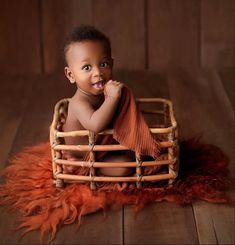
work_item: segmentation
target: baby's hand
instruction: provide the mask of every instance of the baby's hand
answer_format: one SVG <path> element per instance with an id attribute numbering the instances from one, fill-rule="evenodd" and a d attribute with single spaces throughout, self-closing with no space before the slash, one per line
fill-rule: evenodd
<path id="1" fill-rule="evenodd" d="M 121 92 L 123 85 L 123 83 L 117 81 L 109 80 L 105 86 L 104 91 L 105 98 L 109 97 L 118 98 L 121 96 Z"/>

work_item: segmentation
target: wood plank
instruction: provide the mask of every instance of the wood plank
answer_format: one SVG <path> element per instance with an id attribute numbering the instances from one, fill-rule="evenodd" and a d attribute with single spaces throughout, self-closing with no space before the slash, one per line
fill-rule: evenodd
<path id="1" fill-rule="evenodd" d="M 39 29 L 38 6 L 38 1 L 30 0 L 24 0 L 20 1 L 14 0 L 9 1 L 5 0 L 1 0 L 0 17 L 1 15 L 0 28 L 0 54 L 1 52 L 0 61 L 0 73 L 9 74 L 36 74 L 41 72 L 40 53 L 40 34 Z"/>
<path id="2" fill-rule="evenodd" d="M 19 214 L 15 212 L 10 212 L 7 207 L 1 207 L 0 210 L 0 216 L 1 220 L 0 225 L 0 233 L 1 237 L 0 244 L 4 245 L 7 244 L 34 244 L 39 243 L 36 237 L 40 235 L 36 232 L 33 232 L 29 234 L 24 238 L 20 240 L 20 232 L 15 230 L 15 229 L 19 224 L 18 222 L 19 218 Z"/>
<path id="3" fill-rule="evenodd" d="M 199 28 L 200 2 L 197 0 L 180 0 L 176 1 L 172 0 L 147 0 L 148 26 L 148 59 L 149 69 L 154 70 L 162 69 L 173 66 L 186 66 L 190 65 L 195 66 L 199 66 L 199 44 Z"/>
<path id="4" fill-rule="evenodd" d="M 183 137 L 188 138 L 193 136 L 199 132 L 203 132 L 203 136 L 202 140 L 207 143 L 212 143 L 220 147 L 230 158 L 230 163 L 229 167 L 232 174 L 234 173 L 234 129 L 233 125 L 234 119 L 234 112 L 216 70 L 203 70 L 203 71 L 192 69 L 180 69 L 169 72 L 168 79 L 170 94 L 175 106 L 176 116 L 181 127 L 181 132 Z M 200 244 L 234 244 L 234 207 L 223 205 L 217 205 L 204 202 L 199 202 L 193 206 L 198 232 Z M 186 102 L 190 106 L 186 107 Z"/>
<path id="5" fill-rule="evenodd" d="M 235 66 L 235 61 L 234 63 L 235 58 L 234 54 L 235 52 L 234 48 L 235 38 L 234 32 L 235 28 L 235 0 L 202 0 L 201 3 L 201 67 L 218 67 Z"/>
<path id="6" fill-rule="evenodd" d="M 152 204 L 146 206 L 135 218 L 133 208 L 129 207 L 125 208 L 124 217 L 125 244 L 198 244 L 196 229 L 195 225 L 192 225 L 194 220 L 192 211 L 190 207 L 179 206 L 179 205 L 164 202 L 160 203 Z"/>
<path id="7" fill-rule="evenodd" d="M 198 242 L 196 229 L 191 205 L 185 206 L 181 206 L 165 202 L 163 203 L 159 203 L 148 205 L 140 212 L 136 218 L 135 218 L 132 207 L 124 206 L 124 243 L 127 244 L 197 244 Z M 136 97 L 158 97 L 169 98 L 169 92 L 167 84 L 167 75 L 163 72 L 141 72 L 134 71 L 122 73 L 123 79 L 133 90 Z"/>
<path id="8" fill-rule="evenodd" d="M 28 101 L 29 94 L 31 90 L 31 82 L 30 78 L 26 77 L 14 76 L 0 76 L 0 82 L 1 86 L 0 91 L 0 133 L 1 137 L 0 146 L 0 168 L 3 168 L 5 164 L 11 149 L 12 144 L 17 132 L 17 130 L 22 120 L 25 107 Z"/>
<path id="9" fill-rule="evenodd" d="M 18 129 L 23 117 L 24 111 L 27 104 L 29 95 L 31 91 L 32 84 L 31 79 L 27 77 L 13 76 L 2 76 L 1 74 L 0 79 L 1 86 L 0 91 L 0 133 L 1 137 L 0 146 L 0 164 L 1 170 L 6 164 L 7 160 L 9 153 L 10 155 L 12 145 Z M 15 232 L 14 227 L 18 226 L 16 220 L 17 215 L 11 215 L 11 221 L 9 218 L 9 214 L 7 211 L 7 207 L 0 207 L 0 233 L 1 239 L 0 244 L 7 244 L 7 240 L 12 237 Z M 7 229 L 5 229 L 6 224 L 5 223 L 6 220 L 9 220 Z"/>
<path id="10" fill-rule="evenodd" d="M 230 101 L 232 105 L 234 110 L 235 110 L 235 91 L 234 87 L 235 75 L 235 67 L 223 67 L 225 68 L 221 68 L 218 70 L 218 74 L 224 87 Z"/>
<path id="11" fill-rule="evenodd" d="M 77 26 L 85 24 L 92 24 L 92 0 L 72 0 L 68 1 L 64 0 L 56 1 L 58 0 L 50 0 L 48 1 L 42 1 L 42 27 L 43 55 L 44 69 L 45 73 L 52 73 L 56 71 L 62 70 L 64 64 L 63 53 L 63 47 L 65 40 L 66 36 Z"/>
<path id="12" fill-rule="evenodd" d="M 198 133 L 203 132 L 203 136 L 202 140 L 208 143 L 213 143 L 221 148 L 231 159 L 231 171 L 234 170 L 233 164 L 234 160 L 233 152 L 234 148 L 234 140 L 233 142 L 234 129 L 233 125 L 234 119 L 234 112 L 217 72 L 211 69 L 201 71 L 193 69 L 179 69 L 169 73 L 168 80 L 170 90 L 170 94 L 174 104 L 175 104 L 176 115 L 179 121 L 181 128 L 181 136 L 188 139 Z M 185 108 L 185 100 L 190 104 L 190 109 Z"/>
<path id="13" fill-rule="evenodd" d="M 32 81 L 34 85 L 32 94 L 29 98 L 30 102 L 27 107 L 23 119 L 16 136 L 11 154 L 13 154 L 21 150 L 25 145 L 32 145 L 42 141 L 48 140 L 49 126 L 51 122 L 55 103 L 60 99 L 66 97 L 70 97 L 73 93 L 75 88 L 69 84 L 64 76 L 58 75 L 51 75 L 37 77 Z M 103 221 L 102 213 L 98 212 L 83 218 L 83 225 L 78 232 L 75 225 L 65 226 L 60 231 L 53 243 L 56 244 L 68 243 L 77 244 L 107 244 L 122 243 L 122 210 L 112 213 Z M 32 244 L 39 243 L 38 237 L 40 232 L 33 232 L 28 234 L 19 242 L 19 232 L 12 232 L 13 227 L 16 227 L 17 213 L 6 215 L 6 209 L 1 209 L 0 216 L 0 220 L 4 220 L 4 225 L 1 221 L 0 230 L 1 244 L 17 243 L 24 244 Z M 113 232 L 106 233 L 112 225 Z"/>
<path id="14" fill-rule="evenodd" d="M 169 93 L 168 88 L 166 82 L 166 75 L 164 72 L 148 71 L 134 70 L 130 71 L 118 69 L 114 71 L 114 78 L 130 87 L 136 97 L 160 97 L 169 98 Z"/>
<path id="15" fill-rule="evenodd" d="M 114 64 L 116 68 L 131 69 L 145 69 L 145 42 L 144 9 L 144 0 L 135 0 L 134 5 L 132 0 L 101 0 L 92 2 L 94 3 L 93 11 L 94 25 L 106 34 L 110 39 L 112 46 L 113 55 L 114 59 Z"/>
<path id="16" fill-rule="evenodd" d="M 1 85 L 0 92 L 0 133 L 1 137 L 0 148 L 0 163 L 2 169 L 6 164 L 7 158 L 11 151 L 12 145 L 17 134 L 18 129 L 22 121 L 23 116 L 25 111 L 32 88 L 32 81 L 31 77 L 21 76 L 2 76 L 1 74 L 0 81 Z M 17 224 L 18 214 L 14 213 L 9 214 L 8 207 L 0 207 L 0 238 L 1 236 L 0 244 L 16 243 L 15 237 L 20 234 L 15 231 Z M 19 240 L 18 244 L 22 244 Z M 35 243 L 33 240 L 31 244 Z"/>
<path id="17" fill-rule="evenodd" d="M 52 243 L 53 244 L 88 244 L 86 245 L 95 244 L 123 244 L 122 237 L 123 230 L 122 225 L 122 210 L 112 211 L 108 212 L 106 217 L 100 212 L 94 214 L 90 214 L 84 217 L 81 226 L 78 230 L 75 225 L 67 225 L 62 227 L 58 234 L 56 238 Z"/>
<path id="18" fill-rule="evenodd" d="M 196 222 L 198 229 L 200 244 L 234 244 L 235 239 L 234 234 L 234 230 L 235 226 L 234 221 L 234 207 L 227 206 L 225 205 L 205 203 L 206 202 L 199 202 L 194 204 L 194 209 Z"/>

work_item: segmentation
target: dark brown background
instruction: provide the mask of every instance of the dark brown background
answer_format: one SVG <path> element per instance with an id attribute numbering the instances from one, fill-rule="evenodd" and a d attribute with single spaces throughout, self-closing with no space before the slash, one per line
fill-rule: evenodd
<path id="1" fill-rule="evenodd" d="M 160 70 L 170 67 L 188 66 L 207 67 L 229 67 L 234 66 L 234 36 L 235 22 L 234 17 L 235 7 L 234 0 L 19 0 L 0 0 L 0 7 L 0 73 L 15 74 L 34 74 L 51 73 L 62 70 L 62 49 L 65 36 L 76 26 L 82 24 L 92 24 L 106 33 L 111 39 L 116 68 L 150 70 Z"/>
<path id="2" fill-rule="evenodd" d="M 62 47 L 65 36 L 76 26 L 82 24 L 93 24 L 107 34 L 111 39 L 115 61 L 115 77 L 130 86 L 137 97 L 160 97 L 172 99 L 180 131 L 180 137 L 188 138 L 198 133 L 203 133 L 202 141 L 212 143 L 220 147 L 230 158 L 229 168 L 231 173 L 235 177 L 234 107 L 235 109 L 234 92 L 235 66 L 234 62 L 235 0 L 0 0 L 0 168 L 5 168 L 9 156 L 21 150 L 25 146 L 48 140 L 49 125 L 52 119 L 54 105 L 59 99 L 72 96 L 76 87 L 69 85 L 63 73 Z M 101 212 L 89 215 L 84 218 L 80 230 L 77 230 L 75 225 L 65 225 L 59 232 L 53 244 L 180 244 L 235 244 L 234 206 L 215 204 L 199 201 L 192 204 L 184 206 L 164 202 L 147 205 L 136 218 L 132 207 L 126 206 L 114 212 L 108 212 L 105 220 Z M 38 244 L 38 232 L 33 232 L 19 240 L 20 232 L 16 232 L 15 228 L 18 224 L 18 212 L 9 213 L 6 208 L 0 207 L 0 244 Z"/>

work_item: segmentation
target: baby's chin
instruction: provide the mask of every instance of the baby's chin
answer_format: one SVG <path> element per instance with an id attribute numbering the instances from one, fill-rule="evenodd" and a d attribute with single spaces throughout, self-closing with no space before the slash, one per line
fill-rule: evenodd
<path id="1" fill-rule="evenodd" d="M 92 94 L 97 96 L 105 94 L 104 93 L 104 88 L 102 89 L 94 89 L 92 90 Z"/>

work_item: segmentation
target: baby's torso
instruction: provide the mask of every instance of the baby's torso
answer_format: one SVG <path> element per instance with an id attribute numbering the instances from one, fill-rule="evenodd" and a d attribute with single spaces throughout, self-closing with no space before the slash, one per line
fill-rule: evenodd
<path id="1" fill-rule="evenodd" d="M 71 108 L 71 107 L 70 103 L 68 107 L 68 112 L 66 121 L 64 125 L 63 126 L 63 131 L 66 132 L 71 131 L 84 130 L 84 128 L 81 124 L 80 122 L 74 114 Z M 77 137 L 66 137 L 65 139 L 65 143 L 69 145 L 74 144 L 88 144 L 88 138 L 89 137 L 85 136 Z"/>
<path id="2" fill-rule="evenodd" d="M 77 117 L 73 111 L 72 107 L 73 108 L 79 106 L 79 103 L 73 98 L 71 98 L 68 107 L 68 111 L 66 121 L 64 125 L 63 126 L 63 130 L 64 132 L 82 130 L 86 130 L 82 125 Z M 65 144 L 70 145 L 88 145 L 89 141 L 88 140 L 88 136 L 79 136 L 75 137 L 65 137 Z M 103 101 L 103 98 L 102 100 L 96 101 L 89 101 L 89 102 L 96 111 L 99 108 Z M 72 157 L 80 157 L 83 155 L 73 152 L 71 152 Z"/>
<path id="3" fill-rule="evenodd" d="M 81 130 L 84 129 L 83 127 L 72 111 L 71 108 L 70 103 L 68 107 L 68 112 L 65 124 L 63 126 L 63 130 L 64 132 Z M 68 145 L 86 145 L 88 142 L 88 138 L 83 136 L 84 137 L 80 137 L 65 137 L 65 144 Z M 76 158 L 77 159 L 83 158 L 83 153 L 63 151 L 63 157 L 66 159 Z"/>

